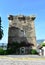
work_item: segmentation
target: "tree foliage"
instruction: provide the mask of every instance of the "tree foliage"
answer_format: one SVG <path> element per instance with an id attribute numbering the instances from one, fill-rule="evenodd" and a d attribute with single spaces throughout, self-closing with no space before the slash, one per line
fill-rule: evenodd
<path id="1" fill-rule="evenodd" d="M 45 43 L 41 43 L 42 48 L 44 45 L 45 47 Z"/>
<path id="2" fill-rule="evenodd" d="M 1 40 L 3 36 L 3 32 L 1 24 L 2 20 L 1 22 L 1 16 L 0 19 L 0 40 Z"/>

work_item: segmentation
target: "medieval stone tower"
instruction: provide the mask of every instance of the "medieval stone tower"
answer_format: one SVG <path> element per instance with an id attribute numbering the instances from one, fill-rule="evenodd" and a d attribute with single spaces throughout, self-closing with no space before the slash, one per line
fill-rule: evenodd
<path id="1" fill-rule="evenodd" d="M 8 38 L 8 44 L 12 44 L 12 43 L 17 41 L 18 42 L 25 41 L 27 43 L 28 42 L 34 44 L 33 48 L 36 48 L 36 39 L 35 32 L 34 21 L 36 17 L 34 15 L 30 16 L 18 15 L 17 16 L 9 15 L 8 19 L 9 21 L 9 25 Z"/>

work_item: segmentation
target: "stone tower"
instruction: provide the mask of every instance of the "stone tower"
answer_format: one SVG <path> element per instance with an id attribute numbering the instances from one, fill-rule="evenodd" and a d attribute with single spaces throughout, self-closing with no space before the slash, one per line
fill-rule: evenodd
<path id="1" fill-rule="evenodd" d="M 33 48 L 36 48 L 36 39 L 35 32 L 34 21 L 36 17 L 34 15 L 30 16 L 18 15 L 17 16 L 9 15 L 8 19 L 9 21 L 9 25 L 8 38 L 8 44 L 11 44 L 16 41 L 21 42 L 21 41 L 25 41 L 27 43 L 28 42 L 34 44 Z"/>

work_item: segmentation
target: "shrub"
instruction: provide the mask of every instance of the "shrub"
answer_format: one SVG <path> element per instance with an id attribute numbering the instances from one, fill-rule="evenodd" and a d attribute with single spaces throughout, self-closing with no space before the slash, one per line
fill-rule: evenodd
<path id="1" fill-rule="evenodd" d="M 6 53 L 7 51 L 7 54 L 12 54 L 13 53 L 12 49 L 7 49 Z"/>
<path id="2" fill-rule="evenodd" d="M 41 45 L 42 47 L 45 46 L 45 43 L 42 43 Z"/>
<path id="3" fill-rule="evenodd" d="M 12 43 L 12 47 L 8 48 L 8 50 L 7 50 L 9 54 L 16 54 L 18 52 L 19 54 L 19 49 L 17 49 L 21 46 L 20 45 L 17 41 Z"/>
<path id="4" fill-rule="evenodd" d="M 3 55 L 4 53 L 4 51 L 1 47 L 0 49 L 0 55 Z"/>
<path id="5" fill-rule="evenodd" d="M 38 54 L 37 50 L 33 49 L 31 49 L 30 52 L 32 54 Z"/>
<path id="6" fill-rule="evenodd" d="M 7 50 L 2 50 L 4 49 L 0 48 L 0 55 L 7 55 L 7 53 L 8 55 Z"/>

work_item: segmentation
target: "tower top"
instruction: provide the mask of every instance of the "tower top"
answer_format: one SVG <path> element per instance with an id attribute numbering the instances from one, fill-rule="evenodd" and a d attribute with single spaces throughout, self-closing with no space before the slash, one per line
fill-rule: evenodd
<path id="1" fill-rule="evenodd" d="M 21 15 L 15 15 L 17 16 L 11 15 L 8 16 L 8 20 L 13 20 L 13 17 L 24 19 L 29 18 L 31 20 L 35 20 L 36 16 L 35 15 L 27 16 L 23 15 L 19 14 Z"/>

